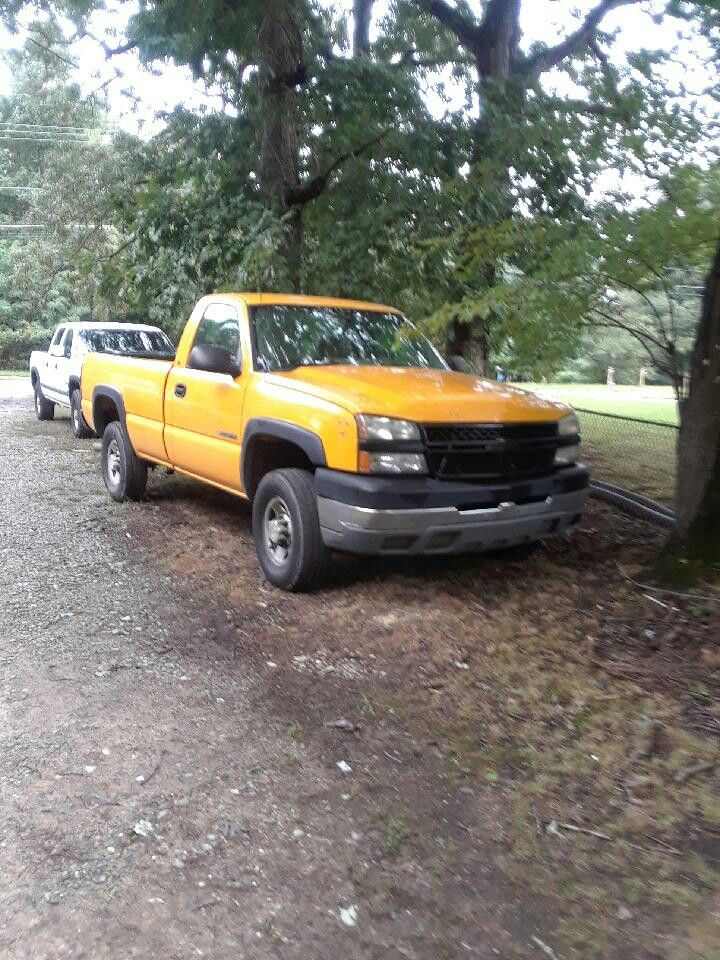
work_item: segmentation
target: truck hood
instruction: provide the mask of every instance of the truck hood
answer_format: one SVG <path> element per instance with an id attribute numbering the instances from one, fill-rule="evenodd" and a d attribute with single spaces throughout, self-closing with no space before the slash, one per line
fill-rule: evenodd
<path id="1" fill-rule="evenodd" d="M 413 420 L 419 422 L 465 422 L 500 423 L 553 421 L 570 412 L 570 408 L 511 386 L 457 372 L 416 368 L 335 365 L 298 368 L 266 375 L 272 382 L 328 401 L 355 413 L 364 413 Z"/>

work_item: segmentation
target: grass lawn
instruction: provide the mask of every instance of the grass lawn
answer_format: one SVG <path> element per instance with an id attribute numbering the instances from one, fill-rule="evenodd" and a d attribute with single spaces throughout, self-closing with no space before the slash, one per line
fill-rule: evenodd
<path id="1" fill-rule="evenodd" d="M 12 378 L 17 377 L 24 377 L 28 375 L 28 370 L 0 370 L 0 379 Z"/>
<path id="2" fill-rule="evenodd" d="M 678 422 L 677 404 L 671 387 L 659 386 L 638 387 L 634 386 L 618 386 L 611 388 L 601 384 L 559 384 L 532 383 L 520 385 L 550 399 L 565 401 L 574 406 L 603 413 L 673 424 Z"/>
<path id="3" fill-rule="evenodd" d="M 552 399 L 565 401 L 578 409 L 583 441 L 583 458 L 591 467 L 594 476 L 599 480 L 613 483 L 671 506 L 674 499 L 677 431 L 668 428 L 678 424 L 677 406 L 671 387 L 651 387 L 619 386 L 612 388 L 598 384 L 525 384 L 525 388 Z M 615 419 L 602 414 L 633 418 L 629 420 Z"/>

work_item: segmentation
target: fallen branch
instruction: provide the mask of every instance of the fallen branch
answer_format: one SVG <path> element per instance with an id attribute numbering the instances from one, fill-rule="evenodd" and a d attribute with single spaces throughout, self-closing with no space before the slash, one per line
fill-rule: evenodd
<path id="1" fill-rule="evenodd" d="M 559 829 L 588 835 L 610 842 L 613 841 L 611 837 L 599 831 L 592 829 L 580 827 L 573 824 L 563 822 L 551 821 L 546 828 L 547 832 L 552 833 L 557 833 Z"/>
<path id="2" fill-rule="evenodd" d="M 146 786 L 149 781 L 156 775 L 160 768 L 162 762 L 167 751 L 163 749 L 155 766 L 148 775 L 143 778 L 140 782 L 141 786 Z"/>
<path id="3" fill-rule="evenodd" d="M 656 604 L 666 609 L 670 609 L 670 605 L 663 602 L 647 593 L 644 593 L 643 596 L 647 599 Z"/>
<path id="4" fill-rule="evenodd" d="M 622 566 L 618 562 L 617 566 L 620 573 L 625 579 L 639 589 L 644 591 L 648 590 L 670 596 L 693 600 L 699 600 L 716 603 L 720 601 L 720 597 L 680 592 L 647 584 L 642 583 L 635 580 L 623 570 Z"/>
<path id="5" fill-rule="evenodd" d="M 547 956 L 553 960 L 560 960 L 557 954 L 543 941 L 535 935 L 531 935 L 531 942 L 536 946 Z"/>
<path id="6" fill-rule="evenodd" d="M 678 771 L 674 777 L 674 781 L 679 784 L 683 784 L 696 775 L 705 772 L 713 771 L 717 761 L 702 761 L 688 766 Z"/>
<path id="7" fill-rule="evenodd" d="M 649 834 L 644 834 L 646 838 L 663 847 L 669 852 L 675 855 L 682 855 L 682 851 L 678 849 L 667 843 L 661 839 Z"/>

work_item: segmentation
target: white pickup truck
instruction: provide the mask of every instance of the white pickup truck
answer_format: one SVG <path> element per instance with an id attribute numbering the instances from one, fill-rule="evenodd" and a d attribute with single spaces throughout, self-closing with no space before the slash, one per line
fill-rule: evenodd
<path id="1" fill-rule="evenodd" d="M 31 354 L 29 366 L 32 386 L 34 391 L 36 416 L 40 421 L 53 419 L 56 405 L 69 407 L 72 433 L 78 438 L 86 438 L 93 435 L 83 416 L 80 399 L 80 383 L 83 360 L 88 353 L 99 352 L 120 355 L 149 357 L 167 360 L 174 357 L 175 349 L 168 337 L 157 327 L 132 323 L 68 322 L 57 327 L 51 341 L 48 351 L 35 351 Z"/>

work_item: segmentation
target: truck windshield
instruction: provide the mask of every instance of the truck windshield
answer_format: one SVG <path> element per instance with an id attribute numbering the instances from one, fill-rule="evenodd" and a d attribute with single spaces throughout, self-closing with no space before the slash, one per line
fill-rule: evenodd
<path id="1" fill-rule="evenodd" d="M 165 359 L 172 359 L 175 355 L 175 349 L 167 336 L 160 331 L 131 329 L 127 330 L 117 329 L 81 330 L 80 338 L 89 352 L 100 352 L 136 356 L 158 357 Z"/>
<path id="2" fill-rule="evenodd" d="M 260 369 L 268 371 L 286 370 L 301 366 L 346 364 L 351 365 L 373 365 L 447 369 L 447 365 L 428 339 L 416 333 L 410 323 L 403 316 L 375 311 L 319 306 L 270 305 L 256 307 L 253 312 L 257 364 Z"/>

